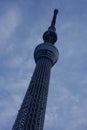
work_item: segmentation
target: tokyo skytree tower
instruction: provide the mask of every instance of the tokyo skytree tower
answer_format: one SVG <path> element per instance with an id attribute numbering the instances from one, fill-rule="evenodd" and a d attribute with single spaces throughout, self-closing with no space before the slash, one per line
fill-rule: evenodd
<path id="1" fill-rule="evenodd" d="M 58 10 L 56 9 L 55 8 L 53 18 L 51 24 L 51 25 L 48 29 L 43 35 L 43 39 L 44 43 L 39 44 L 35 49 L 34 53 L 34 57 L 36 64 L 36 66 L 33 75 L 31 79 L 30 84 L 25 95 L 23 102 L 21 106 L 14 124 L 12 130 L 43 130 L 44 121 L 45 117 L 46 106 L 47 102 L 48 90 L 49 86 L 49 82 L 51 69 L 57 61 L 58 59 L 59 53 L 57 49 L 54 45 L 54 44 L 57 40 L 56 28 L 55 27 L 56 21 L 56 17 L 58 13 Z"/>

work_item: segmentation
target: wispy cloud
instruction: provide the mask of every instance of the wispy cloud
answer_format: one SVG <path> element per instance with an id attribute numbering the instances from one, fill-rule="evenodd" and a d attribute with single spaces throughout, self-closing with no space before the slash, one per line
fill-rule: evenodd
<path id="1" fill-rule="evenodd" d="M 67 130 L 71 129 L 72 130 L 76 130 L 82 126 L 82 128 L 86 129 L 87 119 L 86 121 L 87 117 L 87 113 L 86 115 L 85 110 L 87 109 L 86 100 L 83 104 L 83 100 L 85 99 L 81 99 L 80 95 L 75 95 L 68 90 L 65 86 L 62 86 L 58 84 L 58 86 L 54 85 L 51 87 L 55 86 L 54 91 L 51 91 L 53 92 L 49 94 L 49 98 L 48 102 L 47 110 L 45 122 L 45 128 L 48 129 L 46 128 L 50 129 L 50 127 L 55 129 L 56 130 L 57 127 L 57 129 L 61 128 L 61 130 L 63 129 Z M 52 97 L 52 102 L 49 101 Z M 68 123 L 67 121 L 68 119 Z"/>
<path id="2" fill-rule="evenodd" d="M 18 109 L 19 109 L 23 99 L 25 93 L 28 85 L 28 81 L 27 83 L 28 80 L 20 79 L 17 80 L 13 78 L 12 80 L 12 78 L 8 79 L 4 79 L 4 77 L 1 77 L 0 79 L 2 82 L 2 83 L 0 82 L 1 87 L 0 88 L 0 118 L 3 120 L 0 120 L 0 129 L 5 128 L 6 128 L 9 126 L 7 125 L 10 120 L 14 121 L 12 120 L 14 119 L 15 121 L 15 118 L 12 117 L 16 116 Z M 10 128 L 11 126 L 13 124 L 9 125 Z"/>
<path id="3" fill-rule="evenodd" d="M 7 40 L 11 38 L 11 37 L 18 25 L 20 20 L 20 12 L 18 8 L 13 6 L 11 7 L 8 8 L 10 9 L 5 10 L 3 14 L 3 15 L 0 16 L 0 20 L 1 18 L 0 23 L 0 46 L 3 46 L 4 43 L 7 43 Z"/>

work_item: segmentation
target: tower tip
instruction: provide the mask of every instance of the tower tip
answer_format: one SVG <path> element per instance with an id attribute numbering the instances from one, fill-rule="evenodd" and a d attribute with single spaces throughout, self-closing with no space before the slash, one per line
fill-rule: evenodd
<path id="1" fill-rule="evenodd" d="M 54 44 L 57 40 L 56 28 L 55 27 L 57 15 L 59 11 L 57 10 L 59 9 L 54 9 L 54 12 L 53 17 L 51 22 L 51 26 L 47 29 L 49 30 L 47 31 L 43 34 L 43 38 L 44 42 L 48 42 Z"/>
<path id="2" fill-rule="evenodd" d="M 51 27 L 54 27 L 55 29 L 56 20 L 58 12 L 59 12 L 58 9 L 54 9 L 54 13 L 53 18 L 51 23 Z"/>
<path id="3" fill-rule="evenodd" d="M 56 14 L 57 15 L 59 11 L 58 9 L 54 9 L 54 14 Z"/>

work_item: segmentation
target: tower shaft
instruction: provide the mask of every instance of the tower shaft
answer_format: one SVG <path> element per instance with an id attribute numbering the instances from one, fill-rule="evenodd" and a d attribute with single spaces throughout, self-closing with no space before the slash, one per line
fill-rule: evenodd
<path id="1" fill-rule="evenodd" d="M 43 126 L 44 119 L 46 106 L 48 90 L 48 87 L 50 75 L 50 70 L 52 65 L 50 60 L 45 58 L 41 58 L 43 59 L 40 59 L 37 63 L 32 79 L 30 83 L 30 85 L 25 96 L 24 100 L 18 115 L 14 125 L 13 130 L 42 130 Z M 39 76 L 38 74 L 39 72 Z"/>
<path id="2" fill-rule="evenodd" d="M 43 130 L 44 119 L 45 115 L 46 107 L 48 92 L 49 84 L 50 74 L 51 68 L 56 61 L 57 61 L 58 51 L 54 46 L 48 43 L 49 44 L 40 44 L 40 45 L 36 47 L 34 55 L 35 57 L 36 65 L 31 81 L 27 91 L 24 99 L 18 114 L 12 130 Z"/>
<path id="3" fill-rule="evenodd" d="M 19 111 L 12 130 L 43 130 L 44 119 L 45 115 L 47 99 L 48 94 L 49 82 L 50 77 L 51 67 L 57 62 L 59 53 L 57 49 L 54 45 L 57 39 L 57 35 L 55 31 L 55 24 L 56 20 L 57 10 L 55 10 L 54 13 L 54 15 L 51 26 L 47 29 L 49 30 L 45 32 L 43 36 L 44 43 L 41 44 L 36 47 L 34 53 L 34 57 L 36 64 L 36 66 L 29 86 L 25 96 L 23 102 Z"/>

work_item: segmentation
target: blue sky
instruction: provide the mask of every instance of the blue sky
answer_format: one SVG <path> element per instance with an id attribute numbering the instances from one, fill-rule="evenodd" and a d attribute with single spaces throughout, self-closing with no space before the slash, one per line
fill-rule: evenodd
<path id="1" fill-rule="evenodd" d="M 46 115 L 44 127 L 44 130 L 87 130 L 87 0 L 46 0 L 42 1 L 38 0 L 37 1 L 33 0 L 0 0 L 0 130 L 10 130 L 12 127 L 18 111 L 22 102 L 23 98 L 25 94 L 33 72 L 35 67 L 35 63 L 34 61 L 33 54 L 35 47 L 39 44 L 43 42 L 42 37 L 43 34 L 47 29 L 50 25 L 53 14 L 53 9 L 58 8 L 60 13 L 58 14 L 56 26 L 58 35 L 58 40 L 56 46 L 59 50 L 60 55 L 59 56 L 59 60 L 53 68 L 52 67 L 51 75 L 48 100 Z"/>

